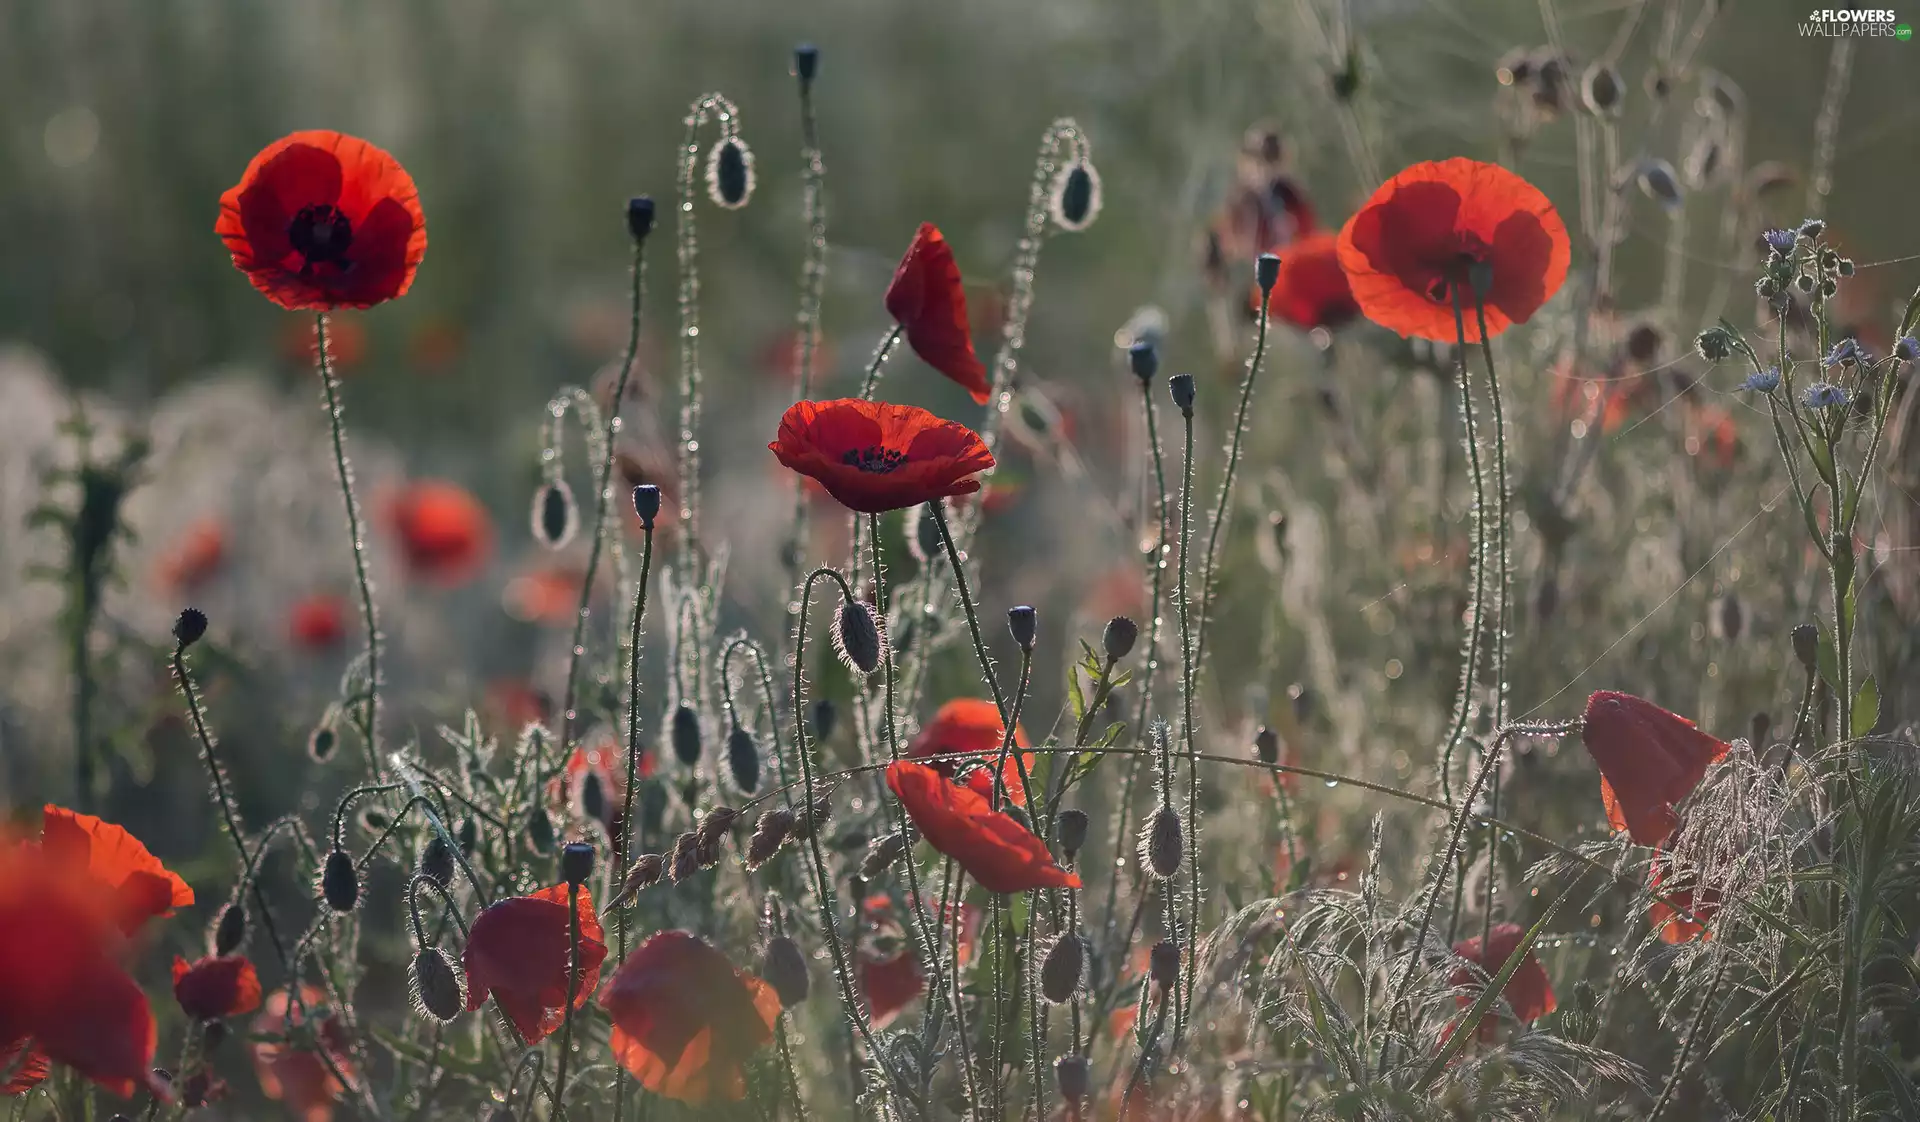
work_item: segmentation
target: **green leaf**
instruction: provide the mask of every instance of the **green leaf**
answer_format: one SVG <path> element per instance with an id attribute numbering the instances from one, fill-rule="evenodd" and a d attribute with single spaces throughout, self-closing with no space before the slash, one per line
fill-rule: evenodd
<path id="1" fill-rule="evenodd" d="M 1084 718 L 1086 706 L 1079 679 L 1078 667 L 1070 667 L 1068 674 L 1069 698 L 1073 718 L 1076 724 Z"/>
<path id="2" fill-rule="evenodd" d="M 1819 640 L 1817 652 L 1817 665 L 1820 676 L 1835 694 L 1839 693 L 1838 684 L 1839 678 L 1837 656 L 1832 633 L 1822 622 L 1819 626 Z"/>
<path id="3" fill-rule="evenodd" d="M 1870 674 L 1861 684 L 1854 698 L 1851 733 L 1852 738 L 1863 737 L 1870 733 L 1878 721 L 1880 713 L 1880 695 L 1874 678 Z"/>
<path id="4" fill-rule="evenodd" d="M 1570 893 L 1570 889 L 1556 900 L 1525 934 L 1498 972 L 1486 986 L 1414 1085 L 1416 1090 L 1426 1088 L 1443 1072 L 1454 1057 L 1474 1040 L 1479 1023 L 1492 1008 L 1544 929 Z"/>

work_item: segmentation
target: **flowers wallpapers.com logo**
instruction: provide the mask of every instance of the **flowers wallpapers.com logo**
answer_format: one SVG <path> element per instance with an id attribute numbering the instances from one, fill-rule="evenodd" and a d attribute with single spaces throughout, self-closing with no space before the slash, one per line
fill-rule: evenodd
<path id="1" fill-rule="evenodd" d="M 1889 9 L 1822 9 L 1811 12 L 1807 20 L 1798 24 L 1801 37 L 1887 37 L 1904 42 L 1912 38 L 1912 26 L 1898 20 L 1896 13 Z"/>

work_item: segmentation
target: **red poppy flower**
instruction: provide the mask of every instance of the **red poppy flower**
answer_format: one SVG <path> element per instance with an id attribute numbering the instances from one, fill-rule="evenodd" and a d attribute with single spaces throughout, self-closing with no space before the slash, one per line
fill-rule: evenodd
<path id="1" fill-rule="evenodd" d="M 861 910 L 868 926 L 856 943 L 855 966 L 857 984 L 868 1005 L 871 1022 L 876 1029 L 886 1026 L 925 991 L 925 978 L 902 925 L 894 918 L 893 899 L 884 893 L 868 896 Z M 949 909 L 947 926 L 962 967 L 970 962 L 981 919 L 980 910 L 963 902 Z"/>
<path id="2" fill-rule="evenodd" d="M 206 1021 L 242 1015 L 259 1007 L 262 995 L 261 985 L 254 967 L 243 955 L 203 958 L 191 964 L 176 955 L 172 969 L 174 995 L 182 1008 L 193 1020 Z"/>
<path id="3" fill-rule="evenodd" d="M 993 701 L 978 699 L 955 699 L 943 704 L 932 719 L 916 736 L 905 753 L 908 759 L 961 755 L 977 757 L 991 761 L 999 757 L 1006 728 Z M 1010 752 L 1002 773 L 1008 799 L 1017 806 L 1026 804 L 1026 791 L 1020 777 L 1020 767 Z M 971 768 L 966 777 L 967 786 L 990 799 L 994 785 L 991 764 L 985 768 Z M 952 778 L 964 761 L 950 758 L 937 760 L 928 765 L 945 777 Z M 1021 749 L 1032 747 L 1023 726 L 1015 725 L 1015 744 Z M 1036 759 L 1030 752 L 1022 755 L 1030 775 Z"/>
<path id="4" fill-rule="evenodd" d="M 0 1074 L 7 1075 L 7 1094 L 27 1090 L 44 1077 L 48 1062 L 59 1062 L 124 1098 L 138 1086 L 154 1086 L 151 1069 L 156 1037 L 155 1021 L 143 992 L 121 964 L 125 941 L 119 928 L 122 901 L 100 881 L 78 876 L 67 857 L 0 835 Z"/>
<path id="5" fill-rule="evenodd" d="M 317 593 L 297 600 L 289 611 L 288 622 L 289 636 L 296 646 L 309 651 L 323 651 L 337 646 L 345 636 L 346 601 L 339 596 L 327 593 Z"/>
<path id="6" fill-rule="evenodd" d="M 500 900 L 488 907 L 474 920 L 462 960 L 469 979 L 468 1010 L 477 1010 L 490 993 L 529 1044 L 538 1042 L 562 1024 L 569 985 L 570 935 L 566 885 L 561 884 L 530 895 Z M 583 1007 L 598 985 L 607 949 L 588 889 L 582 887 L 578 899 L 580 938 L 578 984 L 574 1008 Z"/>
<path id="7" fill-rule="evenodd" d="M 484 698 L 486 712 L 512 733 L 517 735 L 528 724 L 547 721 L 552 716 L 553 702 L 546 692 L 533 687 L 525 681 L 510 679 L 492 681 L 486 688 Z"/>
<path id="8" fill-rule="evenodd" d="M 712 1100 L 739 1101 L 745 1097 L 744 1061 L 770 1040 L 782 1006 L 772 986 L 735 968 L 721 952 L 688 931 L 670 930 L 657 933 L 633 953 L 612 978 L 600 1001 L 612 1019 L 611 1047 L 618 1061 L 653 1093 L 696 1105 Z"/>
<path id="9" fill-rule="evenodd" d="M 985 367 L 974 351 L 960 271 L 941 232 L 931 223 L 921 223 L 885 294 L 885 307 L 904 329 L 909 346 L 927 363 L 967 390 L 977 404 L 986 404 L 992 392 Z"/>
<path id="10" fill-rule="evenodd" d="M 1524 929 L 1512 923 L 1493 924 L 1487 944 L 1478 935 L 1453 945 L 1454 953 L 1473 966 L 1460 966 L 1450 977 L 1450 986 L 1469 990 L 1455 996 L 1461 1009 L 1470 1006 L 1477 998 L 1476 989 L 1499 972 L 1518 946 L 1525 933 Z M 1544 968 L 1530 948 L 1501 993 L 1517 1019 L 1528 1024 L 1557 1009 L 1557 1001 Z M 1496 1020 L 1490 1016 L 1482 1019 L 1479 1029 L 1480 1040 L 1491 1040 Z"/>
<path id="11" fill-rule="evenodd" d="M 1699 730 L 1692 722 L 1633 695 L 1602 690 L 1589 697 L 1581 737 L 1602 775 L 1601 793 L 1612 829 L 1627 830 L 1638 845 L 1657 846 L 1665 841 L 1679 824 L 1673 808 L 1696 788 L 1710 765 L 1728 752 L 1728 745 Z"/>
<path id="12" fill-rule="evenodd" d="M 284 1103 L 303 1122 L 330 1122 L 333 1102 L 347 1090 L 319 1053 L 285 1043 L 263 1040 L 251 1045 L 256 1074 L 266 1098 Z M 264 1011 L 252 1021 L 254 1034 L 264 1037 L 281 1037 L 329 1004 L 325 991 L 310 984 L 301 986 L 301 1006 L 293 1005 L 286 990 L 277 991 L 266 998 Z M 329 1015 L 321 1022 L 316 1036 L 341 1075 L 353 1079 L 345 1026 L 337 1015 Z"/>
<path id="13" fill-rule="evenodd" d="M 343 307 L 366 308 L 405 293 L 426 250 L 425 222 L 413 181 L 393 156 L 361 139 L 329 131 L 303 131 L 282 138 L 255 155 L 238 184 L 223 195 L 216 230 L 230 251 L 234 263 L 266 297 L 287 309 L 325 311 Z"/>
<path id="14" fill-rule="evenodd" d="M 91 816 L 49 804 L 44 807 L 40 849 L 54 866 L 86 879 L 109 899 L 113 916 L 125 934 L 134 935 L 149 919 L 171 917 L 176 908 L 190 906 L 195 901 L 192 889 L 177 875 L 170 871 L 124 828 Z"/>
<path id="15" fill-rule="evenodd" d="M 565 566 L 546 565 L 517 576 L 508 582 L 502 593 L 503 607 L 510 616 L 524 622 L 554 624 L 571 624 L 577 616 L 584 573 Z"/>
<path id="16" fill-rule="evenodd" d="M 1724 471 L 1732 468 L 1737 460 L 1739 448 L 1738 428 L 1731 413 L 1717 406 L 1703 406 L 1690 410 L 1687 419 L 1684 447 L 1687 455 L 1701 459 L 1708 466 Z"/>
<path id="17" fill-rule="evenodd" d="M 1657 404 L 1657 386 L 1654 380 L 1617 365 L 1607 373 L 1598 375 L 1582 372 L 1569 358 L 1556 365 L 1549 373 L 1553 381 L 1552 401 L 1563 418 L 1591 427 L 1597 424 L 1602 434 L 1611 434 L 1636 416 Z"/>
<path id="18" fill-rule="evenodd" d="M 1466 341 L 1479 342 L 1471 279 L 1473 272 L 1485 270 L 1483 301 L 1488 331 L 1497 335 L 1513 324 L 1525 322 L 1562 286 L 1570 263 L 1570 241 L 1560 217 L 1544 195 L 1522 178 L 1499 166 L 1458 158 L 1412 165 L 1382 185 L 1342 230 L 1337 251 L 1360 310 L 1376 323 L 1405 335 L 1450 342 L 1456 339 L 1453 290 L 1458 285 Z"/>
<path id="19" fill-rule="evenodd" d="M 1711 934 L 1705 925 L 1719 910 L 1721 893 L 1715 888 L 1699 885 L 1695 874 L 1689 870 L 1672 869 L 1670 855 L 1657 849 L 1649 869 L 1649 890 L 1656 895 L 1650 906 L 1651 925 L 1664 943 L 1677 944 L 1700 938 L 1711 939 Z M 1691 919 L 1680 913 L 1684 911 L 1693 915 Z"/>
<path id="20" fill-rule="evenodd" d="M 583 818 L 588 817 L 583 798 L 586 781 L 591 774 L 597 780 L 604 800 L 601 820 L 611 838 L 618 839 L 621 835 L 626 793 L 626 784 L 624 752 L 610 737 L 590 747 L 577 747 L 569 758 L 562 776 L 556 776 L 548 786 L 549 802 L 567 807 L 571 813 Z M 651 753 L 643 749 L 636 767 L 636 776 L 644 778 L 654 774 L 655 762 Z"/>
<path id="21" fill-rule="evenodd" d="M 1281 260 L 1278 277 L 1267 303 L 1267 314 L 1305 330 L 1319 328 L 1330 329 L 1345 324 L 1360 313 L 1339 258 L 1337 237 L 1330 233 L 1316 233 L 1284 247 L 1277 247 L 1272 250 Z M 1257 285 L 1252 292 L 1251 307 L 1258 310 L 1260 298 Z"/>
<path id="22" fill-rule="evenodd" d="M 1055 864 L 1044 842 L 1008 814 L 991 809 L 987 798 L 969 788 L 952 783 L 930 766 L 900 760 L 887 767 L 887 782 L 923 836 L 938 851 L 954 859 L 988 891 L 1004 894 L 1042 887 L 1080 887 L 1080 878 Z"/>
<path id="23" fill-rule="evenodd" d="M 225 559 L 226 534 L 222 524 L 217 518 L 207 517 L 194 521 L 167 546 L 156 567 L 157 581 L 163 589 L 174 594 L 190 593 L 202 587 L 221 570 Z"/>
<path id="24" fill-rule="evenodd" d="M 981 485 L 975 476 L 996 463 L 979 436 L 969 429 L 915 407 L 850 399 L 817 402 L 805 401 L 794 403 L 783 416 L 777 440 L 768 446 L 785 467 L 816 480 L 843 505 L 861 513 L 880 513 L 977 491 Z"/>
<path id="25" fill-rule="evenodd" d="M 492 525 L 487 511 L 467 490 L 452 482 L 429 480 L 410 483 L 387 501 L 387 522 L 398 537 L 408 571 L 417 578 L 445 587 L 461 584 L 473 577 L 484 563 L 492 545 Z"/>

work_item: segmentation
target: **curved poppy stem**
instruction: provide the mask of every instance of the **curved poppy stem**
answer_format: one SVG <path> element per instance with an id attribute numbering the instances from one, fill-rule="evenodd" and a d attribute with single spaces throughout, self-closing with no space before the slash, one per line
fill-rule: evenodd
<path id="1" fill-rule="evenodd" d="M 337 380 L 331 365 L 327 332 L 327 312 L 315 314 L 316 363 L 322 384 L 337 480 L 340 488 L 351 542 L 354 567 L 363 621 L 367 636 L 367 674 L 366 693 L 361 708 L 360 728 L 369 776 L 379 777 L 378 744 L 379 637 L 378 623 L 366 561 L 364 536 L 359 507 L 353 486 L 352 471 L 345 452 L 342 413 Z"/>
<path id="2" fill-rule="evenodd" d="M 927 505 L 933 513 L 954 577 L 955 588 L 960 597 L 972 640 L 983 675 L 993 695 L 996 707 L 1004 728 L 1008 728 L 1008 707 L 983 640 L 977 612 L 965 572 L 963 560 L 956 546 L 944 509 L 944 500 L 934 500 Z"/>
<path id="3" fill-rule="evenodd" d="M 629 860 L 635 828 L 634 799 L 641 749 L 639 737 L 641 633 L 644 614 L 648 601 L 655 529 L 649 524 L 643 527 L 642 557 L 637 591 L 630 626 L 626 755 L 626 770 L 620 835 L 615 841 L 614 876 L 624 876 Z M 614 1122 L 623 1122 L 628 1076 L 625 1065 L 616 1065 Z M 629 908 L 621 907 L 616 919 L 619 964 L 624 964 L 629 950 Z"/>
<path id="4" fill-rule="evenodd" d="M 1472 696 L 1482 653 L 1480 647 L 1485 591 L 1484 531 L 1485 484 L 1467 366 L 1462 311 L 1456 286 L 1449 286 L 1453 291 L 1453 309 L 1459 343 L 1455 351 L 1457 384 L 1463 429 L 1462 439 L 1472 479 L 1474 502 L 1471 514 L 1471 539 L 1469 561 L 1472 572 L 1473 592 L 1468 611 L 1461 676 L 1439 768 L 1443 799 L 1452 804 L 1451 775 L 1453 757 L 1464 737 L 1470 713 Z"/>
<path id="5" fill-rule="evenodd" d="M 904 332 L 904 327 L 897 322 L 876 348 L 866 369 L 863 379 L 860 397 L 866 401 L 872 401 L 882 372 L 894 348 L 902 337 Z"/>
<path id="6" fill-rule="evenodd" d="M 679 418 L 680 551 L 679 566 L 685 580 L 694 581 L 699 557 L 698 522 L 700 461 L 698 435 L 700 421 L 702 380 L 699 345 L 699 301 L 700 285 L 694 200 L 699 131 L 712 116 L 718 119 L 723 138 L 738 134 L 738 111 L 731 101 L 718 92 L 701 96 L 688 109 L 677 172 L 676 247 L 679 272 L 680 413 Z"/>
<path id="7" fill-rule="evenodd" d="M 575 1002 L 579 993 L 580 971 L 579 951 L 581 934 L 578 905 L 579 901 L 579 885 L 568 879 L 569 941 L 568 974 L 567 994 L 555 1077 L 548 1090 L 555 1122 L 565 1117 L 566 1112 L 564 1104 L 567 1068 L 570 1054 Z"/>
<path id="8" fill-rule="evenodd" d="M 1512 612 L 1511 503 L 1507 446 L 1502 398 L 1487 325 L 1484 297 L 1476 288 L 1474 298 L 1480 345 L 1487 372 L 1489 397 L 1493 421 L 1496 530 L 1493 543 L 1497 566 L 1494 643 L 1491 666 L 1494 691 L 1494 722 L 1497 727 L 1507 722 L 1509 697 L 1508 652 Z M 1489 945 L 1498 874 L 1497 834 L 1490 832 L 1485 906 L 1483 910 L 1483 946 Z M 1489 797 L 1491 813 L 1497 815 L 1501 790 L 1501 778 L 1497 771 L 1492 777 Z"/>

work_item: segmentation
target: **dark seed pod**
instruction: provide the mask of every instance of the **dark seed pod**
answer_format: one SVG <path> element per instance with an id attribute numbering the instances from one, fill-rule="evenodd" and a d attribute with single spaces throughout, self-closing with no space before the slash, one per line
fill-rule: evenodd
<path id="1" fill-rule="evenodd" d="M 1064 855 L 1071 861 L 1085 843 L 1089 830 L 1089 818 L 1085 811 L 1074 808 L 1061 810 L 1055 819 L 1055 837 Z"/>
<path id="2" fill-rule="evenodd" d="M 563 881 L 569 885 L 576 886 L 583 884 L 591 877 L 595 855 L 594 846 L 584 842 L 571 842 L 563 847 L 560 860 L 560 865 Z"/>
<path id="3" fill-rule="evenodd" d="M 308 755 L 317 763 L 326 763 L 334 753 L 338 745 L 338 737 L 334 722 L 334 715 L 330 713 L 314 727 L 309 736 L 308 743 Z"/>
<path id="4" fill-rule="evenodd" d="M 1583 104 L 1593 115 L 1613 117 L 1619 115 L 1624 104 L 1625 84 L 1617 69 L 1600 61 L 1589 66 L 1583 74 L 1581 93 Z"/>
<path id="5" fill-rule="evenodd" d="M 443 889 L 452 881 L 455 867 L 455 857 L 452 847 L 436 831 L 428 839 L 421 852 L 418 862 L 418 871 Z"/>
<path id="6" fill-rule="evenodd" d="M 702 753 L 702 732 L 698 713 L 690 706 L 683 703 L 675 709 L 671 719 L 670 738 L 675 757 L 684 765 L 691 767 L 697 765 Z"/>
<path id="7" fill-rule="evenodd" d="M 1176 875 L 1183 860 L 1184 840 L 1180 816 L 1171 805 L 1163 804 L 1149 821 L 1141 840 L 1141 852 L 1152 875 L 1166 881 Z"/>
<path id="8" fill-rule="evenodd" d="M 1009 609 L 1008 618 L 1010 633 L 1022 651 L 1031 652 L 1037 639 L 1037 612 L 1031 605 L 1021 605 Z"/>
<path id="9" fill-rule="evenodd" d="M 737 724 L 729 735 L 727 745 L 727 757 L 730 772 L 735 785 L 742 793 L 750 795 L 756 791 L 760 781 L 761 767 L 760 752 L 751 732 Z"/>
<path id="10" fill-rule="evenodd" d="M 710 151 L 707 167 L 707 178 L 710 197 L 716 205 L 729 209 L 737 209 L 746 205 L 754 186 L 754 161 L 750 150 L 736 137 L 725 137 Z"/>
<path id="11" fill-rule="evenodd" d="M 202 1026 L 202 1038 L 201 1045 L 203 1053 L 209 1055 L 213 1053 L 223 1044 L 229 1033 L 226 1022 L 218 1020 L 205 1022 Z"/>
<path id="12" fill-rule="evenodd" d="M 1063 231 L 1076 232 L 1086 229 L 1097 216 L 1101 206 L 1101 186 L 1097 171 L 1085 160 L 1075 160 L 1061 169 L 1053 182 L 1050 197 L 1050 217 Z"/>
<path id="13" fill-rule="evenodd" d="M 626 208 L 626 222 L 631 237 L 636 243 L 643 242 L 652 230 L 655 220 L 655 203 L 649 196 L 642 195 L 629 198 Z"/>
<path id="14" fill-rule="evenodd" d="M 1138 636 L 1138 625 L 1130 618 L 1123 616 L 1116 616 L 1108 621 L 1103 632 L 1103 647 L 1109 662 L 1117 662 L 1127 656 L 1135 646 Z"/>
<path id="15" fill-rule="evenodd" d="M 554 479 L 541 487 L 536 493 L 532 508 L 532 530 L 535 540 L 550 550 L 559 550 L 570 542 L 577 528 L 578 518 L 577 508 L 570 488 L 564 480 Z"/>
<path id="16" fill-rule="evenodd" d="M 665 860 L 660 854 L 645 854 L 637 858 L 627 871 L 619 891 L 609 905 L 618 906 L 630 899 L 637 893 L 657 884 L 665 871 Z"/>
<path id="17" fill-rule="evenodd" d="M 813 734 L 818 741 L 831 740 L 837 727 L 837 707 L 831 699 L 823 697 L 816 700 L 812 706 L 812 718 Z"/>
<path id="18" fill-rule="evenodd" d="M 1156 984 L 1162 987 L 1170 987 L 1178 977 L 1181 954 L 1180 944 L 1172 940 L 1164 939 L 1155 944 L 1151 950 L 1149 962 L 1149 977 Z"/>
<path id="19" fill-rule="evenodd" d="M 1061 1096 L 1071 1103 L 1078 1104 L 1086 1099 L 1090 1092 L 1090 1070 L 1088 1058 L 1081 1055 L 1065 1055 L 1057 1058 L 1055 1062 L 1055 1074 Z"/>
<path id="20" fill-rule="evenodd" d="M 819 58 L 819 48 L 811 43 L 801 43 L 794 48 L 794 73 L 802 83 L 811 83 L 816 76 Z"/>
<path id="21" fill-rule="evenodd" d="M 655 522 L 660 511 L 661 501 L 660 491 L 657 485 L 643 484 L 633 487 L 632 501 L 636 514 L 645 530 L 652 531 L 655 527 Z"/>
<path id="22" fill-rule="evenodd" d="M 470 857 L 478 850 L 478 827 L 476 821 L 470 817 L 460 822 L 456 836 L 462 854 Z"/>
<path id="23" fill-rule="evenodd" d="M 1745 613 L 1743 603 L 1737 595 L 1730 592 L 1715 602 L 1714 609 L 1714 628 L 1721 636 L 1730 641 L 1737 641 L 1744 631 Z"/>
<path id="24" fill-rule="evenodd" d="M 466 1003 L 465 986 L 461 977 L 438 947 L 430 946 L 417 951 L 410 969 L 410 991 L 416 1007 L 443 1023 L 452 1021 L 463 1011 Z"/>
<path id="25" fill-rule="evenodd" d="M 553 824 L 546 810 L 541 807 L 535 807 L 528 814 L 525 825 L 525 831 L 528 842 L 535 852 L 544 854 L 552 851 L 556 838 Z"/>
<path id="26" fill-rule="evenodd" d="M 336 848 L 328 853 L 324 863 L 321 884 L 323 899 L 334 912 L 343 914 L 351 912 L 357 904 L 360 889 L 358 872 L 350 855 L 344 849 Z"/>
<path id="27" fill-rule="evenodd" d="M 1179 374 L 1170 378 L 1170 392 L 1174 403 L 1180 410 L 1185 418 L 1189 419 L 1193 416 L 1196 389 L 1193 376 L 1189 374 Z"/>
<path id="28" fill-rule="evenodd" d="M 1750 724 L 1750 744 L 1756 755 L 1767 748 L 1771 729 L 1771 717 L 1765 710 L 1754 712 Z"/>
<path id="29" fill-rule="evenodd" d="M 1082 982 L 1086 958 L 1084 942 L 1078 934 L 1070 932 L 1058 938 L 1042 961 L 1040 988 L 1041 994 L 1049 1003 L 1057 1005 L 1064 1004 L 1071 1000 Z"/>
<path id="30" fill-rule="evenodd" d="M 356 817 L 360 829 L 367 834 L 376 835 L 383 833 L 392 825 L 391 819 L 384 808 L 374 805 L 362 806 Z"/>
<path id="31" fill-rule="evenodd" d="M 794 813 L 784 808 L 775 808 L 762 813 L 758 819 L 749 841 L 747 855 L 747 866 L 749 870 L 756 870 L 777 854 L 794 831 L 796 820 Z"/>
<path id="32" fill-rule="evenodd" d="M 1818 629 L 1812 624 L 1802 624 L 1794 627 L 1790 634 L 1792 648 L 1796 658 L 1805 670 L 1811 673 L 1817 668 L 1819 637 Z"/>
<path id="33" fill-rule="evenodd" d="M 604 785 L 597 772 L 590 770 L 583 775 L 580 791 L 580 812 L 586 818 L 602 822 L 607 822 L 608 805 Z"/>
<path id="34" fill-rule="evenodd" d="M 1277 283 L 1281 262 L 1280 256 L 1270 253 L 1262 253 L 1256 260 L 1256 285 L 1263 294 L 1270 294 Z"/>
<path id="35" fill-rule="evenodd" d="M 1263 726 L 1257 731 L 1254 741 L 1257 757 L 1261 763 L 1269 765 L 1277 764 L 1279 760 L 1279 736 L 1271 727 Z"/>
<path id="36" fill-rule="evenodd" d="M 894 833 L 871 842 L 860 867 L 860 874 L 869 879 L 874 878 L 891 866 L 907 850 L 907 840 L 903 833 Z"/>
<path id="37" fill-rule="evenodd" d="M 675 841 L 672 862 L 669 873 L 670 879 L 676 884 L 698 872 L 701 868 L 699 835 L 691 831 L 680 834 Z"/>
<path id="38" fill-rule="evenodd" d="M 834 646 L 842 661 L 851 670 L 863 675 L 872 675 L 879 667 L 882 639 L 877 622 L 871 609 L 862 600 L 842 598 L 835 622 Z"/>
<path id="39" fill-rule="evenodd" d="M 1036 833 L 1028 810 L 1024 807 L 1010 803 L 1007 803 L 999 808 L 1002 813 L 1013 820 L 1030 833 Z"/>
<path id="40" fill-rule="evenodd" d="M 223 957 L 235 953 L 245 940 L 248 929 L 248 914 L 244 904 L 236 899 L 223 909 L 215 925 L 213 939 L 213 952 L 216 957 Z"/>
<path id="41" fill-rule="evenodd" d="M 190 607 L 182 610 L 177 617 L 172 629 L 178 645 L 183 648 L 191 645 L 204 636 L 208 627 L 208 620 L 205 614 L 198 609 Z"/>
<path id="42" fill-rule="evenodd" d="M 780 934 L 768 940 L 763 956 L 762 977 L 776 992 L 783 1008 L 792 1008 L 804 1002 L 810 990 L 810 978 L 805 957 L 793 939 Z"/>
<path id="43" fill-rule="evenodd" d="M 1128 347 L 1128 358 L 1130 370 L 1144 383 L 1152 380 L 1157 374 L 1159 366 L 1159 358 L 1157 349 L 1150 341 L 1136 341 Z"/>

